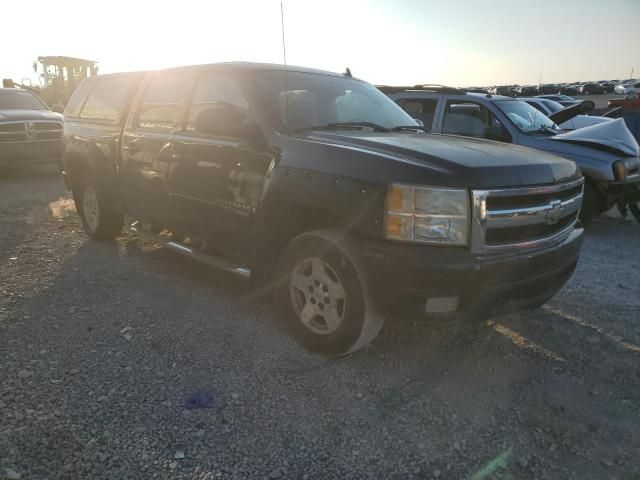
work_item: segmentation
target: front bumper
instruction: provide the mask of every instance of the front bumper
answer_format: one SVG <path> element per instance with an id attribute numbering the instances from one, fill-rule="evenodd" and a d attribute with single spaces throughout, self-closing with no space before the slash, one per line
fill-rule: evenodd
<path id="1" fill-rule="evenodd" d="M 62 144 L 60 140 L 48 140 L 44 141 L 0 142 L 0 166 L 16 166 L 38 164 L 56 164 L 60 165 L 62 161 Z"/>
<path id="2" fill-rule="evenodd" d="M 584 229 L 578 225 L 567 238 L 555 245 L 534 251 L 528 250 L 508 254 L 485 256 L 475 255 L 464 249 L 415 245 L 405 245 L 382 241 L 362 243 L 362 248 L 369 281 L 379 307 L 386 311 L 399 310 L 424 314 L 427 300 L 437 298 L 459 298 L 457 309 L 445 315 L 484 317 L 538 307 L 558 292 L 570 277 L 574 270 L 578 260 Z"/>

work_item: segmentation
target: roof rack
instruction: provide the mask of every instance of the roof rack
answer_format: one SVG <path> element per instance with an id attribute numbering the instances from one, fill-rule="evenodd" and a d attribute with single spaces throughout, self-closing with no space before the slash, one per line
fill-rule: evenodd
<path id="1" fill-rule="evenodd" d="M 466 91 L 458 88 L 435 84 L 419 84 L 421 85 L 407 86 L 392 86 L 380 85 L 376 87 L 384 93 L 397 93 L 407 91 L 425 91 L 442 93 L 449 94 L 465 94 Z"/>

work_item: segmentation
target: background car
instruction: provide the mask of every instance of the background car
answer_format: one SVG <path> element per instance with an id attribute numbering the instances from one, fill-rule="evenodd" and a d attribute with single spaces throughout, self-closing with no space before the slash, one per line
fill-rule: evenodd
<path id="1" fill-rule="evenodd" d="M 605 123 L 613 119 L 599 116 L 577 115 L 557 125 L 564 130 L 574 130 L 601 123 Z M 552 116 L 556 113 L 566 109 L 563 105 L 553 100 L 544 98 L 536 97 L 530 98 L 522 97 L 519 99 L 526 102 L 548 117 Z M 576 102 L 571 103 L 575 104 Z"/>
<path id="2" fill-rule="evenodd" d="M 596 83 L 585 83 L 580 87 L 579 92 L 579 93 L 583 95 L 596 94 L 601 94 L 605 93 L 605 88 L 600 85 Z"/>
<path id="3" fill-rule="evenodd" d="M 495 86 L 493 87 L 489 90 L 491 94 L 509 96 L 513 96 L 517 87 L 517 86 L 508 85 L 505 85 L 501 86 Z"/>
<path id="4" fill-rule="evenodd" d="M 610 99 L 608 102 L 608 106 L 611 107 L 637 108 L 640 108 L 640 93 L 637 92 L 629 94 L 623 98 L 617 99 Z"/>
<path id="5" fill-rule="evenodd" d="M 39 164 L 54 163 L 61 164 L 61 140 L 63 128 L 63 116 L 59 113 L 51 111 L 44 101 L 30 91 L 14 88 L 0 88 L 0 166 L 21 166 L 29 164 Z"/>
<path id="6" fill-rule="evenodd" d="M 537 87 L 535 86 L 520 86 L 516 88 L 515 92 L 516 96 L 535 96 L 538 92 Z"/>
<path id="7" fill-rule="evenodd" d="M 555 101 L 565 107 L 569 106 L 577 102 L 575 99 L 567 95 L 557 94 L 550 95 L 539 95 L 535 98 L 541 98 Z"/>
<path id="8" fill-rule="evenodd" d="M 542 84 L 537 87 L 537 90 L 538 94 L 553 94 L 558 92 L 560 87 L 556 84 Z"/>
<path id="9" fill-rule="evenodd" d="M 625 94 L 634 93 L 640 91 L 640 81 L 626 81 L 626 82 L 618 85 L 614 88 L 615 93 L 621 94 Z"/>
<path id="10" fill-rule="evenodd" d="M 558 93 L 564 95 L 576 95 L 579 93 L 578 86 L 577 86 L 573 84 L 566 84 L 559 87 Z"/>
<path id="11" fill-rule="evenodd" d="M 601 82 L 596 82 L 604 89 L 604 93 L 610 93 L 614 92 L 614 87 L 615 89 L 616 84 L 610 81 L 599 81 Z"/>

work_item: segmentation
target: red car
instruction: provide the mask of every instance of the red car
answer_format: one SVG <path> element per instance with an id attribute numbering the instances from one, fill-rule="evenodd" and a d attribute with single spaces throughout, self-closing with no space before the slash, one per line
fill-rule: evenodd
<path id="1" fill-rule="evenodd" d="M 623 98 L 619 99 L 611 99 L 607 102 L 609 107 L 618 107 L 633 108 L 635 107 L 640 108 L 640 92 L 639 92 L 629 94 Z"/>

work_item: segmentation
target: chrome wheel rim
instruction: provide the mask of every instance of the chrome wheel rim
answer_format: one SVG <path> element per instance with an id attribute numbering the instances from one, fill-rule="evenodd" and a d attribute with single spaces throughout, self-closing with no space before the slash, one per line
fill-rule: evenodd
<path id="1" fill-rule="evenodd" d="M 92 231 L 96 231 L 99 221 L 99 206 L 97 194 L 94 188 L 88 185 L 85 190 L 83 196 L 83 214 L 85 218 L 87 224 Z"/>
<path id="2" fill-rule="evenodd" d="M 302 260 L 295 266 L 291 275 L 289 285 L 290 294 L 295 313 L 302 324 L 315 334 L 326 335 L 333 333 L 340 327 L 344 319 L 346 308 L 346 294 L 342 281 L 333 268 L 321 259 L 313 257 Z"/>

